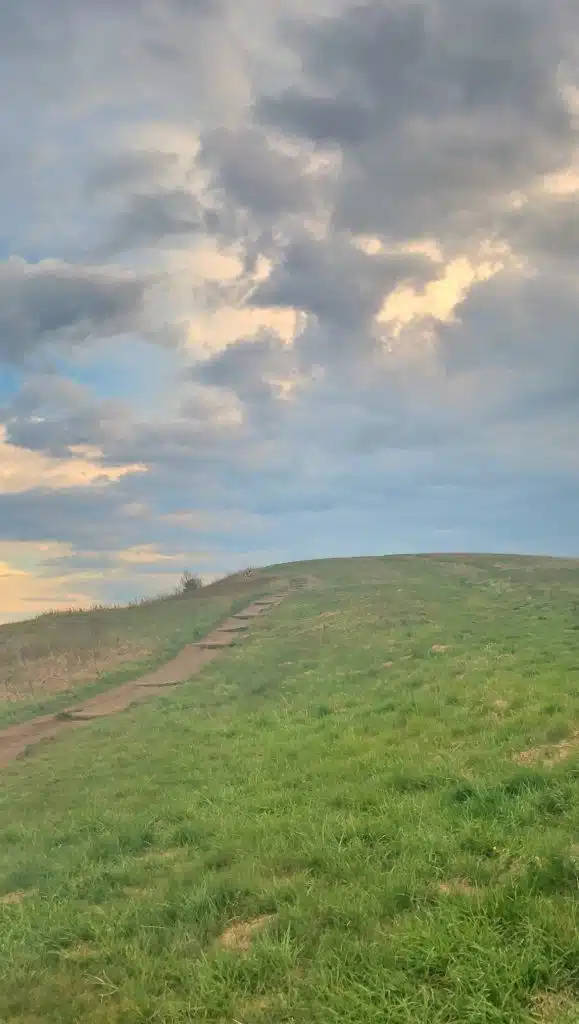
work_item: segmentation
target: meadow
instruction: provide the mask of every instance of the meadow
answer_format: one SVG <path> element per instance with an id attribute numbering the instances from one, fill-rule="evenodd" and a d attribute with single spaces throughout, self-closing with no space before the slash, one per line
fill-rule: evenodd
<path id="1" fill-rule="evenodd" d="M 579 563 L 545 559 L 461 555 L 343 559 L 268 567 L 251 587 L 308 573 L 312 584 L 252 624 L 244 644 L 221 653 L 198 677 L 140 706 L 38 747 L 0 774 L 0 1022 L 14 1024 L 97 1022 L 179 1024 L 575 1024 L 579 1019 Z M 147 657 L 158 657 L 231 610 L 243 595 L 215 589 L 205 596 L 152 607 L 150 630 L 160 641 Z M 119 638 L 128 635 L 132 609 L 107 612 Z M 11 701 L 23 714 L 33 713 L 35 701 Z"/>

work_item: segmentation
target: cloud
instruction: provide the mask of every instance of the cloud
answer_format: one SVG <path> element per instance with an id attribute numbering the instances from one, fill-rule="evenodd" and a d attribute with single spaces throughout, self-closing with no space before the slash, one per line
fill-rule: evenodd
<path id="1" fill-rule="evenodd" d="M 297 54 L 302 70 L 298 81 L 277 92 L 269 89 L 258 98 L 255 111 L 260 122 L 323 147 L 338 147 L 343 161 L 333 218 L 339 228 L 399 238 L 434 233 L 449 240 L 488 226 L 512 190 L 526 188 L 538 177 L 561 166 L 568 159 L 575 143 L 572 116 L 561 88 L 560 66 L 574 57 L 568 29 L 577 30 L 577 16 L 562 4 L 549 11 L 535 0 L 497 0 L 481 5 L 472 0 L 440 0 L 432 4 L 365 3 L 307 23 L 296 19 L 283 24 L 280 35 Z"/>
<path id="2" fill-rule="evenodd" d="M 75 443 L 68 448 L 69 457 L 60 458 L 46 455 L 32 449 L 28 444 L 20 445 L 11 444 L 7 439 L 5 428 L 0 426 L 0 478 L 2 482 L 1 490 L 3 495 L 24 493 L 39 486 L 59 490 L 106 483 L 117 480 L 128 473 L 145 472 L 145 466 L 136 464 L 116 466 L 102 464 L 99 460 L 102 452 L 92 444 L 85 445 L 77 438 Z M 27 438 L 20 438 L 26 442 Z"/>
<path id="3" fill-rule="evenodd" d="M 228 344 L 225 348 L 195 367 L 192 372 L 193 379 L 212 388 L 231 393 L 238 401 L 238 423 L 257 423 L 258 430 L 264 431 L 268 418 L 273 417 L 275 422 L 270 423 L 269 430 L 279 428 L 280 413 L 277 407 L 279 401 L 298 380 L 295 362 L 291 349 L 276 332 L 264 331 L 257 335 Z"/>
<path id="4" fill-rule="evenodd" d="M 254 128 L 230 129 L 221 127 L 209 130 L 201 137 L 200 163 L 211 172 L 210 182 L 214 189 L 264 223 L 271 217 L 278 217 L 282 214 L 298 214 L 302 216 L 313 208 L 313 176 L 309 171 L 306 160 L 298 154 L 281 150 L 267 134 Z"/>
<path id="5" fill-rule="evenodd" d="M 261 284 L 251 296 L 252 303 L 257 306 L 289 308 L 313 314 L 320 319 L 334 325 L 352 329 L 367 326 L 378 312 L 385 297 L 401 280 L 425 276 L 430 267 L 426 259 L 417 255 L 369 255 L 354 246 L 349 238 L 334 234 L 321 241 L 306 234 L 291 241 L 266 281 Z"/>
<path id="6" fill-rule="evenodd" d="M 76 266 L 48 258 L 32 264 L 16 256 L 0 264 L 0 357 L 12 362 L 21 362 L 39 346 L 55 342 L 82 343 L 94 336 L 113 336 L 134 327 L 141 311 L 146 284 L 136 273 L 119 268 Z"/>
<path id="7" fill-rule="evenodd" d="M 147 516 L 136 518 L 123 511 L 127 498 L 126 493 L 119 484 L 96 487 L 85 487 L 81 482 L 75 487 L 54 489 L 49 486 L 33 486 L 19 492 L 5 493 L 0 496 L 0 540 L 12 542 L 52 542 L 71 546 L 76 551 L 118 551 L 138 542 L 146 543 L 150 538 L 145 535 L 151 521 Z"/>
<path id="8" fill-rule="evenodd" d="M 556 196 L 541 194 L 512 212 L 505 225 L 511 242 L 532 266 L 542 265 L 550 261 L 558 261 L 560 265 L 559 273 L 564 272 L 565 265 L 579 256 L 579 206 L 576 194 Z"/>
<path id="9" fill-rule="evenodd" d="M 110 154 L 88 169 L 84 184 L 88 198 L 92 199 L 102 193 L 109 193 L 118 191 L 122 194 L 128 190 L 133 190 L 141 186 L 154 186 L 178 165 L 178 155 L 174 153 L 130 149 L 125 152 Z"/>
<path id="10" fill-rule="evenodd" d="M 15 99 L 0 112 L 3 147 L 0 183 L 5 209 L 0 240 L 0 461 L 5 485 L 0 496 L 0 537 L 5 545 L 31 544 L 42 581 L 56 580 L 54 591 L 115 597 L 167 579 L 185 557 L 190 568 L 214 572 L 253 562 L 331 554 L 458 547 L 579 552 L 576 517 L 579 366 L 576 352 L 577 152 L 579 9 L 563 1 L 548 8 L 538 0 L 322 0 L 313 6 L 304 0 L 126 1 L 54 0 L 48 20 L 40 0 L 23 0 L 0 11 L 0 88 Z M 0 555 L 23 585 L 23 555 Z M 38 601 L 51 600 L 44 581 Z"/>
<path id="11" fill-rule="evenodd" d="M 118 216 L 112 230 L 110 238 L 100 245 L 100 253 L 105 257 L 129 250 L 152 247 L 159 243 L 186 243 L 193 236 L 206 232 L 211 223 L 211 215 L 192 194 L 183 189 L 174 188 L 147 194 L 133 194 L 126 209 Z"/>
<path id="12" fill-rule="evenodd" d="M 73 582 L 70 578 L 61 578 L 53 574 L 48 578 L 42 578 L 41 569 L 46 562 L 60 556 L 67 550 L 66 545 L 39 543 L 13 542 L 9 544 L 0 543 L 0 621 L 5 622 L 27 618 L 43 612 L 48 608 L 56 610 L 87 607 L 91 602 L 90 592 L 83 590 L 82 583 L 79 579 Z"/>

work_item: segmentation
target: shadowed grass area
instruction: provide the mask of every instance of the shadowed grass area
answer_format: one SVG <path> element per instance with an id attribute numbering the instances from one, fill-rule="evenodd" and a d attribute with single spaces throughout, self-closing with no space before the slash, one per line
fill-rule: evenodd
<path id="1" fill-rule="evenodd" d="M 253 626 L 247 642 L 211 663 L 195 680 L 165 697 L 65 737 L 5 770 L 0 783 L 0 1020 L 14 1022 L 199 1022 L 255 1024 L 464 1024 L 571 1024 L 579 1019 L 579 796 L 579 614 L 578 564 L 525 558 L 433 557 L 355 559 L 273 567 L 275 574 L 314 574 L 319 585 L 292 597 Z"/>

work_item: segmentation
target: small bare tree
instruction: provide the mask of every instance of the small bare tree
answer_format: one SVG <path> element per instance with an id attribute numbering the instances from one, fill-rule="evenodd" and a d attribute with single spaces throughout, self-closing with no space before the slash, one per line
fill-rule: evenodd
<path id="1" fill-rule="evenodd" d="M 185 569 L 181 576 L 179 586 L 179 592 L 184 593 L 195 591 L 203 587 L 203 582 L 201 578 L 198 574 L 193 573 Z"/>

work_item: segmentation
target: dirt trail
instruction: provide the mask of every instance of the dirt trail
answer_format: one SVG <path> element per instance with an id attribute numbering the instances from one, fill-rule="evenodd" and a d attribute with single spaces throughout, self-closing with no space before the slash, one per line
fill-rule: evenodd
<path id="1" fill-rule="evenodd" d="M 252 602 L 245 610 L 231 617 L 196 644 L 189 644 L 175 657 L 159 668 L 137 679 L 101 693 L 94 697 L 63 712 L 36 718 L 0 731 L 0 768 L 27 754 L 30 748 L 44 741 L 52 739 L 62 732 L 80 726 L 86 722 L 116 714 L 155 695 L 162 693 L 165 689 L 187 681 L 199 672 L 218 655 L 221 649 L 234 646 L 243 640 L 252 619 L 261 617 L 270 609 L 275 608 L 285 597 L 308 585 L 305 581 L 292 580 L 289 589 L 282 594 L 277 593 L 270 598 Z"/>

